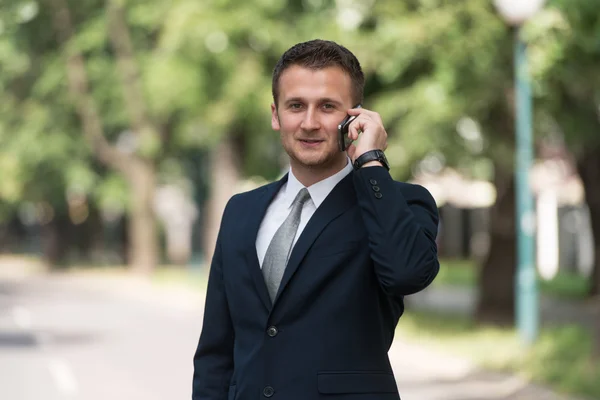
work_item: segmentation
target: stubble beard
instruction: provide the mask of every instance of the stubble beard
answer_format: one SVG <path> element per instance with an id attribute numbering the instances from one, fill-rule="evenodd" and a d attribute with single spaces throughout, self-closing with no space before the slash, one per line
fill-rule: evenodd
<path id="1" fill-rule="evenodd" d="M 324 152 L 317 155 L 310 155 L 307 157 L 303 157 L 300 153 L 300 151 L 296 151 L 292 145 L 291 149 L 288 145 L 284 145 L 284 149 L 289 156 L 291 164 L 303 169 L 315 171 L 324 171 L 335 168 L 336 164 L 340 163 L 340 158 L 337 153 L 334 153 L 330 151 Z"/>

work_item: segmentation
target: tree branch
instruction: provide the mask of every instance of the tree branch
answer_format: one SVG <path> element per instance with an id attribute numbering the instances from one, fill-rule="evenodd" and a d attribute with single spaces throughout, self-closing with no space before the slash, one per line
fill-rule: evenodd
<path id="1" fill-rule="evenodd" d="M 83 56 L 75 47 L 70 45 L 75 33 L 68 4 L 65 0 L 48 0 L 52 13 L 53 23 L 60 43 L 63 48 L 63 52 L 66 57 L 66 66 L 69 92 L 74 101 L 74 105 L 83 125 L 83 132 L 98 159 L 109 166 L 124 172 L 127 171 L 127 157 L 120 152 L 106 140 L 103 129 L 101 119 L 98 113 L 95 102 L 90 93 L 88 79 Z"/>
<path id="2" fill-rule="evenodd" d="M 152 122 L 145 103 L 138 66 L 136 62 L 131 36 L 126 21 L 125 11 L 120 2 L 112 0 L 107 0 L 107 12 L 109 37 L 116 54 L 117 64 L 121 79 L 126 107 L 131 120 L 132 127 L 135 134 L 142 140 L 148 139 L 153 140 L 160 140 L 160 136 L 155 126 Z"/>

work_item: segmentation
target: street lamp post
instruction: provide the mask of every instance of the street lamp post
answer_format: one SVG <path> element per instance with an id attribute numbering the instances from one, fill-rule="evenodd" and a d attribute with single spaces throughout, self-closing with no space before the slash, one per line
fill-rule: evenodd
<path id="1" fill-rule="evenodd" d="M 515 97 L 516 161 L 515 175 L 516 185 L 516 199 L 517 260 L 516 285 L 516 320 L 519 333 L 523 341 L 528 345 L 534 342 L 538 334 L 539 317 L 538 298 L 536 283 L 535 244 L 534 234 L 535 230 L 535 220 L 533 196 L 529 182 L 529 174 L 533 161 L 532 116 L 532 102 L 527 59 L 527 47 L 521 36 L 521 26 L 525 22 L 542 8 L 545 0 L 494 0 L 496 7 L 506 22 L 515 27 L 514 63 L 515 83 Z"/>

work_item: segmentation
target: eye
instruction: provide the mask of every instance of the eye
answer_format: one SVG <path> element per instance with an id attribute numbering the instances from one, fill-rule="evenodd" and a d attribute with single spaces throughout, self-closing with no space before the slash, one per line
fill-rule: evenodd
<path id="1" fill-rule="evenodd" d="M 298 110 L 302 108 L 302 104 L 300 103 L 290 103 L 288 107 L 293 110 Z"/>
<path id="2" fill-rule="evenodd" d="M 326 110 L 331 111 L 329 110 L 334 110 L 335 108 L 335 106 L 333 104 L 329 103 L 324 103 L 322 107 Z"/>

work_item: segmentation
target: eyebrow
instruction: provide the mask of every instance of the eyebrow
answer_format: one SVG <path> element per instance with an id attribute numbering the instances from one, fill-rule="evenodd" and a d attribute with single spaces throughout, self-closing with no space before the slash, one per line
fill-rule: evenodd
<path id="1" fill-rule="evenodd" d="M 323 103 L 332 103 L 341 106 L 343 103 L 337 100 L 330 98 L 320 98 L 319 100 L 318 98 L 318 103 L 322 104 Z M 294 98 L 287 99 L 284 104 L 287 104 L 295 102 L 300 102 L 304 103 L 306 101 L 302 98 L 298 97 L 292 97 Z"/>

